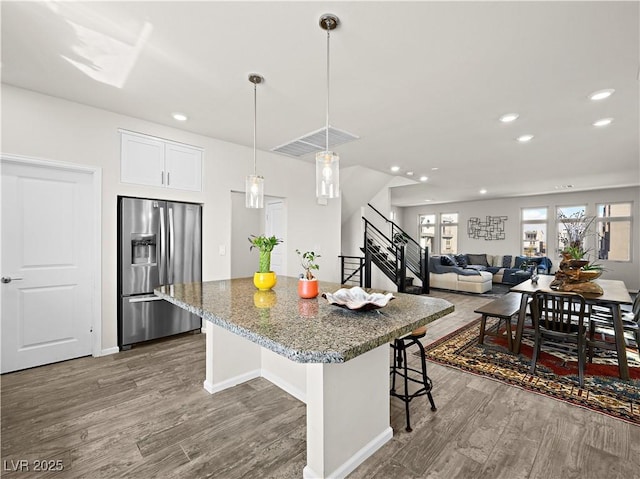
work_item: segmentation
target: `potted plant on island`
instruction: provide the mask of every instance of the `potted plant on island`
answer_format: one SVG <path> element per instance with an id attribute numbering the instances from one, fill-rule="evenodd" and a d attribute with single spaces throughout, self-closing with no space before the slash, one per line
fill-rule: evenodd
<path id="1" fill-rule="evenodd" d="M 276 285 L 277 279 L 275 272 L 271 271 L 270 268 L 271 253 L 274 247 L 283 242 L 282 239 L 280 239 L 275 236 L 268 237 L 264 235 L 257 236 L 251 235 L 248 239 L 251 244 L 250 249 L 258 248 L 259 252 L 259 269 L 254 275 L 254 284 L 260 291 L 268 291 Z"/>
<path id="2" fill-rule="evenodd" d="M 296 249 L 296 252 L 299 256 L 301 265 L 304 269 L 304 273 L 301 273 L 298 285 L 298 293 L 301 298 L 309 299 L 314 298 L 318 295 L 319 291 L 318 286 L 318 282 L 311 271 L 318 271 L 320 266 L 316 263 L 316 259 L 322 256 L 312 251 L 307 251 L 303 253 Z"/>

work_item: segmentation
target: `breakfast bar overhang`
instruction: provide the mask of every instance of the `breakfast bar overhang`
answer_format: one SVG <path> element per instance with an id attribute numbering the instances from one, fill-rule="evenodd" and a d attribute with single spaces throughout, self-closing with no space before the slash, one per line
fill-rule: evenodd
<path id="1" fill-rule="evenodd" d="M 269 291 L 257 291 L 250 278 L 162 286 L 154 290 L 157 296 L 199 315 L 206 320 L 206 376 L 203 387 L 212 394 L 257 377 L 264 377 L 305 403 L 307 408 L 307 464 L 302 472 L 305 478 L 345 477 L 391 438 L 389 392 L 389 342 L 454 311 L 453 305 L 443 299 L 395 293 L 395 298 L 385 308 L 369 311 L 352 311 L 331 305 L 322 298 L 302 299 L 297 296 L 297 278 L 279 277 L 277 286 Z M 341 288 L 339 284 L 320 282 L 320 292 L 333 292 Z"/>

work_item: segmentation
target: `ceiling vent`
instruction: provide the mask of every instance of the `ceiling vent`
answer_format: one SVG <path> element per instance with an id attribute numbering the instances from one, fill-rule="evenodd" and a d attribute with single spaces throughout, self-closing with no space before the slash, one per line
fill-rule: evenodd
<path id="1" fill-rule="evenodd" d="M 314 131 L 294 140 L 279 146 L 272 148 L 271 151 L 295 157 L 300 157 L 310 153 L 324 151 L 326 147 L 326 126 L 321 129 Z M 329 126 L 329 149 L 338 145 L 359 139 L 359 137 L 350 133 Z"/>

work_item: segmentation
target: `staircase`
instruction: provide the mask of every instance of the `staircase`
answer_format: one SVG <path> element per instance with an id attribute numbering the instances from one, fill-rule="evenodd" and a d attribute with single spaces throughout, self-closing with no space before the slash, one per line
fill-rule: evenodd
<path id="1" fill-rule="evenodd" d="M 428 257 L 428 250 L 423 248 L 395 223 L 389 220 L 370 204 L 367 205 L 383 220 L 387 233 L 383 232 L 370 221 L 363 217 L 365 225 L 364 238 L 364 246 L 361 248 L 365 255 L 364 260 L 364 287 L 371 287 L 371 269 L 373 264 L 381 270 L 397 287 L 399 292 L 418 294 L 428 294 L 429 290 Z M 421 285 L 413 285 L 414 277 L 408 276 L 407 273 L 412 273 L 421 281 Z"/>

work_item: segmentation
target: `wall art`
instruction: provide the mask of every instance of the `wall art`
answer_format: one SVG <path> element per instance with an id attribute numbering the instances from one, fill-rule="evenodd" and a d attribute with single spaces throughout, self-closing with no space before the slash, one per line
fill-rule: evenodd
<path id="1" fill-rule="evenodd" d="M 483 238 L 486 240 L 505 240 L 505 221 L 509 218 L 506 216 L 486 216 L 486 221 L 481 221 L 480 217 L 471 217 L 468 221 L 468 237 L 474 239 L 479 239 Z"/>

